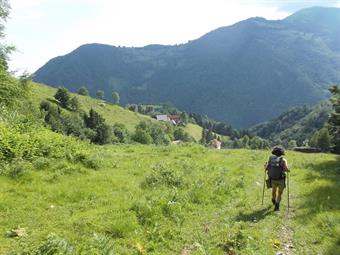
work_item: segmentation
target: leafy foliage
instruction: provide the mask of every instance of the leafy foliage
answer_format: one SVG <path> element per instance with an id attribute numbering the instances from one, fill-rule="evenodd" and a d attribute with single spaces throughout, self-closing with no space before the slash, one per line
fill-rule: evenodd
<path id="1" fill-rule="evenodd" d="M 120 96 L 119 96 L 118 92 L 114 91 L 113 93 L 112 91 L 112 99 L 114 104 L 119 104 L 120 100 Z"/>
<path id="2" fill-rule="evenodd" d="M 104 91 L 102 90 L 97 90 L 96 95 L 97 98 L 100 99 L 104 99 Z"/>
<path id="3" fill-rule="evenodd" d="M 328 102 L 324 102 L 314 107 L 307 106 L 297 107 L 292 108 L 270 121 L 262 123 L 251 128 L 247 131 L 252 135 L 256 135 L 268 140 L 269 140 L 272 145 L 278 144 L 282 144 L 287 148 L 290 141 L 294 140 L 298 146 L 302 146 L 305 141 L 310 139 L 314 133 L 324 127 L 328 120 L 330 111 L 330 106 Z"/>
<path id="4" fill-rule="evenodd" d="M 328 122 L 330 126 L 330 130 L 332 135 L 333 135 L 333 140 L 335 145 L 334 150 L 335 152 L 340 154 L 340 89 L 339 87 L 334 85 L 329 89 L 332 94 L 331 102 L 333 106 L 333 111 L 330 118 Z"/>
<path id="5" fill-rule="evenodd" d="M 88 89 L 84 86 L 83 86 L 79 88 L 78 93 L 79 95 L 88 96 L 89 94 L 89 93 Z"/>
<path id="6" fill-rule="evenodd" d="M 69 91 L 65 88 L 60 87 L 57 91 L 54 97 L 55 97 L 55 99 L 59 101 L 61 106 L 61 107 L 66 108 L 70 105 L 71 97 Z"/>

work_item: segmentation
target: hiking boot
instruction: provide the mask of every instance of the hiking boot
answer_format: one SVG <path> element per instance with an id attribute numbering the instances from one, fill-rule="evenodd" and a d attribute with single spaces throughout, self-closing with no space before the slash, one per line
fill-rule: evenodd
<path id="1" fill-rule="evenodd" d="M 274 211 L 279 211 L 279 203 L 275 203 L 275 206 Z"/>
<path id="2" fill-rule="evenodd" d="M 273 204 L 274 206 L 276 202 L 276 201 L 273 197 L 272 200 L 271 200 Z"/>

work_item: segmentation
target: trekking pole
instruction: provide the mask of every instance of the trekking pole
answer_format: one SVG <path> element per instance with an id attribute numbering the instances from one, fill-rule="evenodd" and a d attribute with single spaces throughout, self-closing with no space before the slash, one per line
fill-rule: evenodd
<path id="1" fill-rule="evenodd" d="M 289 197 L 290 199 L 289 190 L 289 172 L 287 172 L 287 189 L 288 203 L 288 210 L 289 212 L 290 204 Z"/>
<path id="2" fill-rule="evenodd" d="M 266 171 L 264 171 L 264 177 L 263 186 L 262 201 L 262 205 L 263 207 L 264 200 L 265 186 Z"/>

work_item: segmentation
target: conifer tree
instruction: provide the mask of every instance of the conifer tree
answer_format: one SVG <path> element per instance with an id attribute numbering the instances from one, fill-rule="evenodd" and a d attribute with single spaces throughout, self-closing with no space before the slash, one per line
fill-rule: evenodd
<path id="1" fill-rule="evenodd" d="M 60 87 L 59 87 L 55 95 L 54 94 L 55 99 L 59 101 L 61 106 L 61 107 L 66 108 L 69 106 L 71 97 L 69 92 L 66 88 Z"/>
<path id="2" fill-rule="evenodd" d="M 340 154 L 340 89 L 338 86 L 334 85 L 329 89 L 332 94 L 331 102 L 333 106 L 333 111 L 330 118 L 328 122 L 330 128 L 330 134 L 332 135 L 333 139 L 332 139 L 335 146 L 334 147 L 334 152 Z"/>

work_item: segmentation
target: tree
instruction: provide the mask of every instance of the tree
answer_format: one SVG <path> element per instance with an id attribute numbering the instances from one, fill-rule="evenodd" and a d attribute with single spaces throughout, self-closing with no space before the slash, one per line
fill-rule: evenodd
<path id="1" fill-rule="evenodd" d="M 94 130 L 99 126 L 103 124 L 104 124 L 105 120 L 103 117 L 94 110 L 91 108 L 89 112 L 89 115 L 85 115 L 84 118 L 85 123 L 87 127 Z"/>
<path id="2" fill-rule="evenodd" d="M 113 91 L 112 95 L 113 103 L 115 104 L 119 104 L 120 100 L 120 97 L 118 93 L 119 92 Z"/>
<path id="3" fill-rule="evenodd" d="M 129 104 L 131 105 L 127 105 L 128 110 L 135 112 L 139 111 L 138 110 L 138 108 L 136 104 Z"/>
<path id="4" fill-rule="evenodd" d="M 249 148 L 249 145 L 250 139 L 248 135 L 244 135 L 240 140 L 242 144 L 242 147 L 245 148 Z"/>
<path id="5" fill-rule="evenodd" d="M 83 85 L 80 89 L 79 87 L 78 93 L 79 95 L 88 96 L 89 94 L 89 93 L 88 89 L 84 86 Z"/>
<path id="6" fill-rule="evenodd" d="M 145 130 L 140 128 L 137 128 L 134 135 L 133 135 L 132 139 L 136 142 L 143 144 L 151 144 L 153 139 L 152 138 L 149 133 Z"/>
<path id="7" fill-rule="evenodd" d="M 142 105 L 138 105 L 137 107 L 137 111 L 140 113 L 143 113 L 143 106 Z"/>
<path id="8" fill-rule="evenodd" d="M 113 126 L 113 132 L 115 139 L 113 142 L 120 143 L 128 143 L 130 140 L 130 135 L 127 129 L 124 124 L 120 124 L 118 123 Z"/>
<path id="9" fill-rule="evenodd" d="M 325 152 L 329 150 L 331 146 L 331 137 L 327 128 L 324 128 L 319 131 L 318 140 L 318 145 L 321 150 Z"/>
<path id="10" fill-rule="evenodd" d="M 206 129 L 204 128 L 202 128 L 201 137 L 200 143 L 204 145 L 207 143 L 206 136 Z"/>
<path id="11" fill-rule="evenodd" d="M 206 143 L 208 143 L 214 139 L 214 135 L 211 129 L 210 128 L 206 134 Z"/>
<path id="12" fill-rule="evenodd" d="M 333 139 L 332 139 L 335 146 L 334 147 L 334 152 L 340 154 L 340 89 L 338 86 L 334 85 L 329 89 L 332 94 L 331 102 L 333 107 L 333 111 L 330 118 L 328 122 L 330 131 L 331 136 L 332 134 Z"/>
<path id="13" fill-rule="evenodd" d="M 71 110 L 75 111 L 79 111 L 80 107 L 80 104 L 78 99 L 76 99 L 78 98 L 74 96 L 70 101 L 69 106 Z"/>
<path id="14" fill-rule="evenodd" d="M 54 98 L 60 102 L 61 107 L 66 108 L 68 107 L 70 103 L 70 99 L 71 99 L 69 91 L 65 88 L 63 87 L 59 87 L 55 95 L 54 94 Z"/>
<path id="15" fill-rule="evenodd" d="M 174 132 L 174 139 L 177 140 L 183 140 L 181 141 L 187 142 L 191 141 L 191 138 L 189 134 L 182 129 L 184 128 L 176 128 Z"/>
<path id="16" fill-rule="evenodd" d="M 296 140 L 290 140 L 288 143 L 288 148 L 291 149 L 295 149 L 293 148 L 297 147 L 297 143 Z"/>
<path id="17" fill-rule="evenodd" d="M 146 106 L 146 113 L 148 114 L 152 114 L 154 111 L 154 107 L 150 105 Z"/>
<path id="18" fill-rule="evenodd" d="M 97 98 L 100 99 L 104 99 L 104 91 L 100 90 L 97 90 L 96 95 Z"/>
<path id="19" fill-rule="evenodd" d="M 188 124 L 189 122 L 189 117 L 187 113 L 183 112 L 180 114 L 180 118 L 181 120 L 184 124 Z"/>
<path id="20" fill-rule="evenodd" d="M 10 6 L 8 1 L 6 0 L 1 0 L 0 3 L 0 39 L 3 39 L 5 36 L 4 29 L 5 31 L 5 26 L 4 24 L 9 16 Z M 0 45 L 0 66 L 3 70 L 7 70 L 8 69 L 8 65 L 7 63 L 8 59 L 8 55 L 15 49 L 13 46 L 9 46 L 2 43 Z"/>
<path id="21" fill-rule="evenodd" d="M 103 123 L 96 127 L 95 132 L 96 130 L 96 134 L 92 140 L 92 142 L 103 145 L 103 144 L 107 144 L 111 142 L 111 134 L 112 134 L 111 130 L 109 126 Z"/>
<path id="22" fill-rule="evenodd" d="M 91 129 L 96 132 L 91 141 L 98 144 L 106 144 L 111 142 L 111 138 L 112 132 L 111 128 L 107 125 L 105 124 L 105 120 L 101 115 L 91 108 L 88 115 L 85 114 L 84 119 L 86 127 Z"/>

